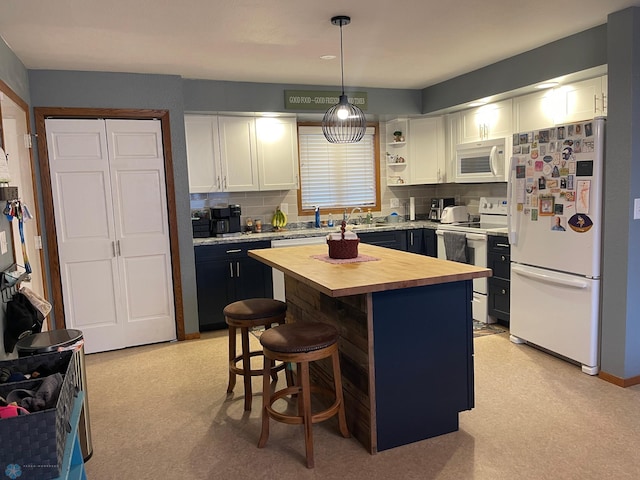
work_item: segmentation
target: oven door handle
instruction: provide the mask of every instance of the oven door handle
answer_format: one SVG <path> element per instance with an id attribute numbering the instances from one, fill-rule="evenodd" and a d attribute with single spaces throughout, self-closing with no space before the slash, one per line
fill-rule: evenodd
<path id="1" fill-rule="evenodd" d="M 467 240 L 478 240 L 485 241 L 487 240 L 487 236 L 483 234 L 470 233 L 466 233 L 466 236 Z"/>

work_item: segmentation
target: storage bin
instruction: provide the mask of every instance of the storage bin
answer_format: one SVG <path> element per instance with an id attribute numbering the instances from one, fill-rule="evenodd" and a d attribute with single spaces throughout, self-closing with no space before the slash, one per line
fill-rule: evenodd
<path id="1" fill-rule="evenodd" d="M 9 466 L 20 473 L 20 480 L 48 480 L 59 476 L 62 464 L 66 439 L 71 430 L 70 419 L 76 394 L 77 375 L 76 358 L 72 351 L 63 351 L 36 355 L 0 362 L 0 367 L 7 367 L 13 372 L 31 373 L 38 370 L 50 373 L 62 373 L 64 378 L 55 408 L 0 420 L 0 472 L 5 473 Z M 5 397 L 13 390 L 19 388 L 33 388 L 35 380 L 0 384 L 0 396 Z"/>

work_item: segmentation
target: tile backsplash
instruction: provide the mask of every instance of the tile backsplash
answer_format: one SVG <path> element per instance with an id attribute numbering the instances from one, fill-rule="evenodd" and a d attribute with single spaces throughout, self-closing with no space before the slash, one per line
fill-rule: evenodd
<path id="1" fill-rule="evenodd" d="M 482 196 L 506 196 L 506 183 L 466 184 L 451 184 L 405 186 L 399 187 L 382 187 L 381 192 L 382 209 L 378 212 L 374 212 L 375 217 L 386 216 L 394 211 L 401 215 L 408 215 L 408 207 L 409 197 L 415 197 L 416 217 L 426 217 L 429 213 L 431 198 L 438 197 L 455 197 L 457 204 L 468 205 L 478 200 Z M 273 213 L 278 205 L 286 204 L 288 208 L 288 218 L 290 223 L 310 222 L 314 220 L 312 215 L 298 215 L 296 190 L 283 190 L 281 191 L 253 192 L 239 192 L 196 194 L 190 194 L 191 209 L 236 204 L 241 205 L 242 211 L 241 224 L 245 224 L 247 218 L 255 219 L 260 218 L 265 225 L 270 223 Z M 398 198 L 399 208 L 390 208 L 391 200 Z M 327 215 L 322 213 L 322 219 L 326 220 Z"/>

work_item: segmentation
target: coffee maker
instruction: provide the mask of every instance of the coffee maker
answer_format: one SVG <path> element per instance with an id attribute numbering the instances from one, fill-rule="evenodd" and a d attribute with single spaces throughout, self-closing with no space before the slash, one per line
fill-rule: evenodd
<path id="1" fill-rule="evenodd" d="M 240 205 L 235 204 L 225 207 L 211 207 L 212 216 L 211 225 L 212 234 L 218 237 L 237 234 L 241 233 L 241 227 L 240 223 L 241 209 Z"/>
<path id="2" fill-rule="evenodd" d="M 435 221 L 441 221 L 442 213 L 445 207 L 455 205 L 455 198 L 449 197 L 442 198 L 431 198 L 431 206 L 429 215 L 429 219 Z"/>

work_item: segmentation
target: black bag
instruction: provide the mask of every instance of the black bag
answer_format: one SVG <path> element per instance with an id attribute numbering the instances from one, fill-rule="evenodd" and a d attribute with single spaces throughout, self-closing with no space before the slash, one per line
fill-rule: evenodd
<path id="1" fill-rule="evenodd" d="M 40 333 L 42 328 L 44 317 L 40 311 L 33 306 L 26 296 L 18 292 L 12 298 L 7 304 L 6 313 L 6 325 L 4 335 L 5 352 L 8 354 L 13 352 L 16 344 L 20 338 L 35 333 Z"/>

